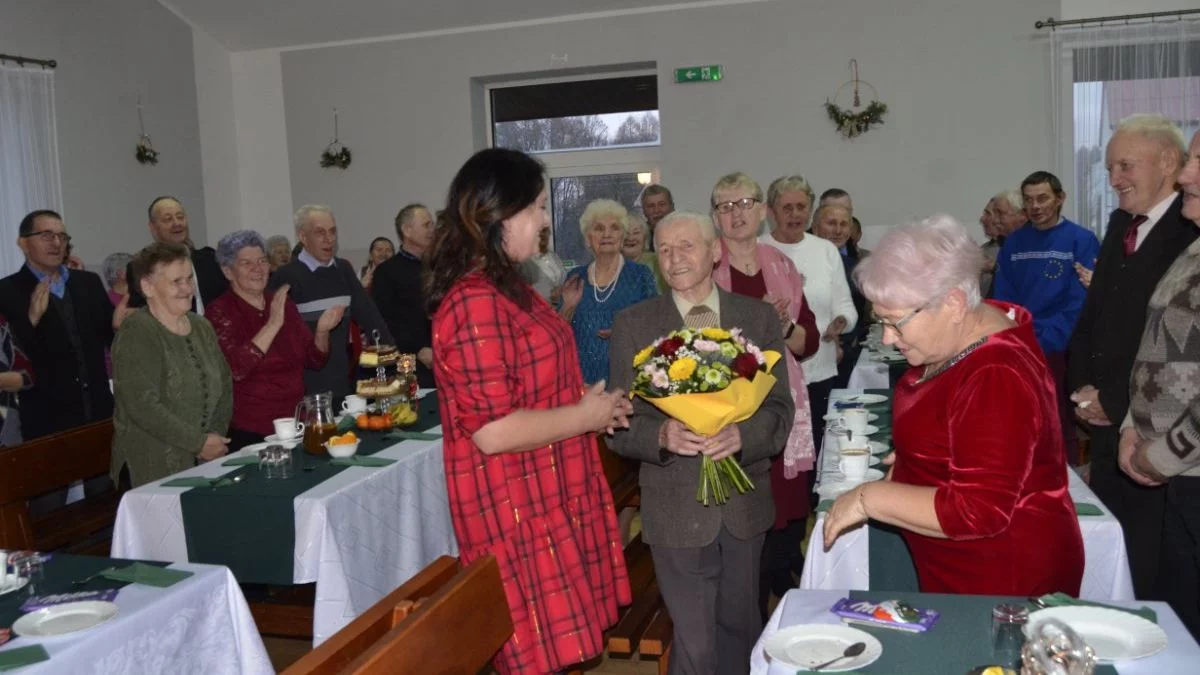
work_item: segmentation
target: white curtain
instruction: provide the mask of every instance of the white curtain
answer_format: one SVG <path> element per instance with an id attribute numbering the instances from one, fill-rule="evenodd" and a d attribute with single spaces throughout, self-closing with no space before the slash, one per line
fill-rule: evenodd
<path id="1" fill-rule="evenodd" d="M 1054 105 L 1055 165 L 1067 191 L 1076 221 L 1102 237 L 1111 211 L 1116 208 L 1117 198 L 1109 186 L 1104 157 L 1106 146 L 1118 121 L 1135 113 L 1160 113 L 1178 123 L 1188 140 L 1200 127 L 1200 18 L 1172 17 L 1152 22 L 1053 29 L 1052 34 L 1052 94 Z"/>
<path id="2" fill-rule="evenodd" d="M 62 212 L 62 194 L 55 117 L 54 72 L 48 69 L 11 67 L 0 63 L 0 276 L 6 276 L 16 271 L 25 261 L 15 242 L 21 217 L 32 210 L 45 208 Z"/>

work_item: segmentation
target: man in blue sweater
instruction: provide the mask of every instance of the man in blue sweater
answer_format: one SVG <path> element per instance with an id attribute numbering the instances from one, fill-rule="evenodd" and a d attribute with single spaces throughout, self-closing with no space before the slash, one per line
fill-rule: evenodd
<path id="1" fill-rule="evenodd" d="M 1067 459 L 1077 464 L 1078 456 L 1073 410 L 1065 383 L 1067 346 L 1083 307 L 1087 292 L 1073 269 L 1076 262 L 1089 269 L 1094 267 L 1099 251 L 1099 241 L 1092 232 L 1061 216 L 1065 195 L 1060 180 L 1050 172 L 1038 171 L 1029 175 L 1020 185 L 1028 222 L 1008 237 L 998 255 L 994 289 L 995 299 L 1022 305 L 1033 314 L 1035 333 L 1056 381 L 1060 403 L 1060 417 Z"/>

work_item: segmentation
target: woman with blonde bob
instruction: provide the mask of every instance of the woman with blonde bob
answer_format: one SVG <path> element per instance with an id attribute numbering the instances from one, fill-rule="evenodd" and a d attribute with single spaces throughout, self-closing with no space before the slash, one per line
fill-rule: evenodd
<path id="1" fill-rule="evenodd" d="M 609 373 L 608 340 L 615 315 L 621 310 L 658 294 L 653 273 L 645 265 L 627 261 L 622 254 L 622 245 L 628 229 L 628 211 L 614 200 L 597 199 L 587 205 L 580 219 L 580 228 L 588 248 L 594 256 L 594 261 L 585 267 L 577 267 L 570 272 L 564 285 L 561 315 L 570 322 L 574 333 L 585 382 L 592 384 L 605 379 Z"/>
<path id="2" fill-rule="evenodd" d="M 748 175 L 736 171 L 720 178 L 711 191 L 712 220 L 720 236 L 721 257 L 713 271 L 713 281 L 725 291 L 763 300 L 776 310 L 784 339 L 789 388 L 795 407 L 792 427 L 783 451 L 772 459 L 770 474 L 775 511 L 775 524 L 766 534 L 762 559 L 764 584 L 760 591 L 760 606 L 765 612 L 768 589 L 779 598 L 795 585 L 792 574 L 799 575 L 803 568 L 802 542 L 805 536 L 810 504 L 810 487 L 808 479 L 815 458 L 812 419 L 806 382 L 800 361 L 817 353 L 819 336 L 815 317 L 805 298 L 805 280 L 790 259 L 778 249 L 758 241 L 758 232 L 766 214 L 762 188 Z"/>
<path id="3" fill-rule="evenodd" d="M 1059 591 L 1078 595 L 1084 564 L 1082 539 L 1067 485 L 1067 472 L 1052 377 L 1034 334 L 1031 314 L 1019 306 L 996 301 L 981 301 L 978 281 L 984 257 L 963 226 L 949 216 L 939 215 L 893 230 L 857 268 L 854 275 L 865 296 L 874 303 L 875 320 L 884 328 L 884 344 L 895 345 L 912 367 L 897 383 L 894 404 L 894 463 L 885 480 L 863 484 L 838 498 L 825 521 L 824 542 L 828 549 L 841 533 L 870 519 L 900 527 L 912 553 L 922 592 L 1030 596 Z"/>

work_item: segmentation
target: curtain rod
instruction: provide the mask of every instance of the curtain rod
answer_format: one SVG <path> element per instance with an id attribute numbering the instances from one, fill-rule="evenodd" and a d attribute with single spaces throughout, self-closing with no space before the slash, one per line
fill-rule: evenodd
<path id="1" fill-rule="evenodd" d="M 1054 29 L 1061 26 L 1078 25 L 1098 23 L 1128 21 L 1138 19 L 1151 19 L 1167 17 L 1173 17 L 1180 18 L 1187 15 L 1200 13 L 1200 9 L 1188 9 L 1169 11 L 1120 15 L 1114 16 L 1067 20 L 1059 21 L 1053 18 L 1035 22 L 1035 29 L 1047 28 Z"/>
<path id="2" fill-rule="evenodd" d="M 45 68 L 49 68 L 53 69 L 57 67 L 57 61 L 52 59 L 47 60 L 0 53 L 0 61 L 11 61 L 23 66 L 27 64 L 37 65 Z"/>

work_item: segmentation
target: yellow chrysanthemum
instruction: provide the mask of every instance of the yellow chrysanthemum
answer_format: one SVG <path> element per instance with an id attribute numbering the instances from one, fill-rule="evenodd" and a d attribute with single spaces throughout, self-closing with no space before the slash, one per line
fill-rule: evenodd
<path id="1" fill-rule="evenodd" d="M 649 359 L 653 352 L 654 348 L 653 346 L 647 346 L 635 355 L 633 362 L 633 367 L 639 367 Z"/>
<path id="2" fill-rule="evenodd" d="M 690 378 L 695 371 L 698 365 L 696 361 L 689 357 L 685 357 L 678 360 L 669 367 L 668 374 L 671 380 L 676 381 L 681 381 Z"/>
<path id="3" fill-rule="evenodd" d="M 730 338 L 731 334 L 726 330 L 719 328 L 705 328 L 701 330 L 702 335 L 707 338 L 713 340 L 725 340 Z"/>

